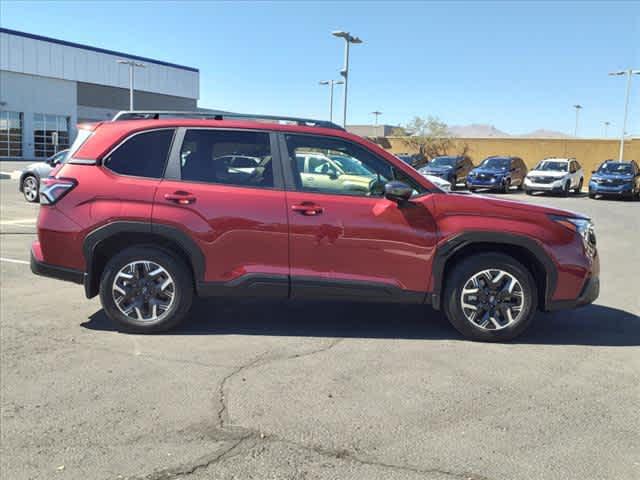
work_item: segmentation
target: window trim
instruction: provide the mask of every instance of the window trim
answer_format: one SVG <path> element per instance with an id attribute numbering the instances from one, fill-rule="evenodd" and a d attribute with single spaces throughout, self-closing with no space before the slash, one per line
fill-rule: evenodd
<path id="1" fill-rule="evenodd" d="M 176 132 L 164 174 L 164 179 L 180 182 L 204 185 L 251 189 L 278 191 L 285 191 L 285 186 L 282 164 L 280 157 L 280 151 L 277 139 L 277 133 L 266 129 L 223 128 L 209 127 L 177 127 Z M 186 134 L 188 130 L 205 130 L 217 132 L 223 131 L 261 133 L 267 134 L 269 138 L 269 144 L 274 170 L 273 174 L 274 178 L 274 185 L 271 187 L 218 183 L 203 181 L 182 179 L 181 174 L 180 155 Z"/>
<path id="2" fill-rule="evenodd" d="M 176 137 L 176 127 L 161 127 L 163 128 L 158 128 L 142 130 L 133 133 L 126 137 L 108 152 L 107 154 L 100 157 L 98 165 L 107 170 L 114 175 L 122 177 L 142 179 L 159 181 L 164 178 L 165 174 Z M 173 131 L 172 137 L 162 171 L 159 177 L 151 177 L 135 175 L 130 175 L 117 172 L 107 166 L 107 165 L 103 162 L 119 149 L 124 144 L 137 135 L 159 131 L 166 131 L 168 130 Z"/>
<path id="3" fill-rule="evenodd" d="M 296 192 L 303 193 L 340 196 L 352 198 L 362 198 L 381 199 L 385 196 L 377 197 L 339 192 L 335 191 L 307 190 L 298 187 L 293 166 L 294 159 L 290 158 L 285 136 L 289 135 L 309 137 L 314 137 L 344 142 L 366 151 L 395 170 L 400 170 L 388 160 L 373 152 L 364 146 L 351 140 L 340 137 L 320 134 L 308 133 L 288 132 L 277 132 L 281 154 L 281 159 L 285 180 L 286 190 Z M 410 179 L 415 183 L 419 185 L 424 191 L 411 198 L 418 199 L 432 193 L 439 193 L 419 184 L 415 179 Z"/>

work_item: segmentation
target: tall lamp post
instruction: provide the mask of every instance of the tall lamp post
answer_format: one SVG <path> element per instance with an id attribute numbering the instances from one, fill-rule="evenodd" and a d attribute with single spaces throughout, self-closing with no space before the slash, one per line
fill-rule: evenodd
<path id="1" fill-rule="evenodd" d="M 129 67 L 129 110 L 132 111 L 134 110 L 134 70 L 136 67 L 141 68 L 145 68 L 146 66 L 145 64 L 131 60 L 118 59 L 116 63 L 130 66 Z"/>
<path id="2" fill-rule="evenodd" d="M 370 113 L 373 115 L 374 115 L 375 119 L 374 121 L 374 125 L 378 126 L 378 117 L 383 113 L 379 111 L 374 111 Z"/>
<path id="3" fill-rule="evenodd" d="M 572 106 L 574 107 L 576 111 L 575 124 L 574 133 L 574 137 L 577 137 L 578 132 L 579 118 L 579 111 L 584 107 L 581 105 L 577 104 Z"/>
<path id="4" fill-rule="evenodd" d="M 604 128 L 604 138 L 607 138 L 608 136 L 608 128 L 612 122 L 606 121 L 603 122 Z"/>
<path id="5" fill-rule="evenodd" d="M 626 127 L 628 115 L 628 106 L 630 94 L 631 82 L 632 75 L 640 75 L 640 70 L 628 69 L 622 71 L 612 72 L 608 74 L 611 76 L 622 76 L 627 75 L 627 81 L 625 102 L 624 113 L 621 136 L 620 142 L 619 153 L 619 161 L 623 161 L 624 145 L 624 141 L 626 133 Z"/>
<path id="6" fill-rule="evenodd" d="M 344 65 L 343 69 L 340 73 L 344 79 L 343 106 L 343 127 L 346 128 L 347 110 L 348 86 L 349 62 L 349 56 L 350 44 L 359 44 L 363 43 L 361 39 L 352 35 L 348 32 L 342 31 L 335 31 L 331 34 L 336 37 L 343 38 L 345 41 L 345 48 Z"/>
<path id="7" fill-rule="evenodd" d="M 339 85 L 344 84 L 344 81 L 340 80 L 329 80 L 325 81 L 320 81 L 319 84 L 322 85 L 329 85 L 330 89 L 330 105 L 329 112 L 330 114 L 329 119 L 331 123 L 333 120 L 333 105 L 334 89 L 334 85 Z"/>

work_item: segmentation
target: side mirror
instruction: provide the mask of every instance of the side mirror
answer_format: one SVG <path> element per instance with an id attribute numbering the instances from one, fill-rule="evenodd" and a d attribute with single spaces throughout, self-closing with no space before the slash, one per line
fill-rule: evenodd
<path id="1" fill-rule="evenodd" d="M 405 183 L 398 181 L 391 181 L 386 183 L 384 188 L 385 198 L 400 204 L 406 202 L 410 199 L 413 192 L 413 189 Z"/>
<path id="2" fill-rule="evenodd" d="M 509 170 L 512 172 L 516 171 L 518 169 L 515 167 L 513 167 Z"/>
<path id="3" fill-rule="evenodd" d="M 329 170 L 327 173 L 330 179 L 335 180 L 339 177 L 339 175 L 337 171 L 333 170 Z"/>
<path id="4" fill-rule="evenodd" d="M 591 173 L 594 174 L 596 173 L 596 170 L 592 170 Z"/>

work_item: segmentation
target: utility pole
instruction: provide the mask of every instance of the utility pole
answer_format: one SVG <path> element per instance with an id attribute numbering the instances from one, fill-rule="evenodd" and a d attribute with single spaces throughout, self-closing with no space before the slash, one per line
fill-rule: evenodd
<path id="1" fill-rule="evenodd" d="M 363 43 L 360 38 L 352 36 L 349 32 L 341 31 L 333 31 L 332 35 L 339 38 L 343 38 L 345 42 L 344 65 L 343 69 L 340 73 L 344 79 L 343 104 L 343 127 L 346 128 L 347 114 L 348 83 L 349 67 L 349 54 L 350 44 L 359 44 Z"/>
<path id="2" fill-rule="evenodd" d="M 339 85 L 344 84 L 344 81 L 340 80 L 329 80 L 327 81 L 320 81 L 319 84 L 322 85 L 329 85 L 330 89 L 330 99 L 329 104 L 330 102 L 329 113 L 329 119 L 331 123 L 333 120 L 333 105 L 334 89 L 334 85 Z"/>
<path id="3" fill-rule="evenodd" d="M 625 101 L 624 113 L 621 136 L 620 140 L 619 155 L 619 161 L 623 161 L 624 149 L 624 141 L 626 133 L 626 127 L 628 115 L 628 105 L 630 96 L 631 82 L 632 75 L 640 75 L 640 70 L 635 70 L 630 68 L 626 70 L 614 72 L 609 73 L 610 76 L 622 76 L 627 75 L 627 81 Z"/>
<path id="4" fill-rule="evenodd" d="M 577 137 L 578 135 L 579 115 L 579 111 L 584 107 L 581 105 L 577 104 L 572 106 L 574 107 L 576 111 L 575 124 L 574 133 L 574 137 Z"/>
<path id="5" fill-rule="evenodd" d="M 136 67 L 141 68 L 145 68 L 146 66 L 145 64 L 131 60 L 118 59 L 116 63 L 130 66 L 129 67 L 129 110 L 132 111 L 134 110 L 134 70 Z"/>
<path id="6" fill-rule="evenodd" d="M 378 117 L 383 113 L 379 111 L 374 111 L 370 113 L 375 116 L 374 125 L 378 126 Z"/>

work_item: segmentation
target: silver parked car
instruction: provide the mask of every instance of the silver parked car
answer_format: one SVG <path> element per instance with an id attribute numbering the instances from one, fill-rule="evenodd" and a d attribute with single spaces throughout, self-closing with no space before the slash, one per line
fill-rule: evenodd
<path id="1" fill-rule="evenodd" d="M 29 202 L 37 202 L 39 198 L 40 180 L 49 176 L 50 172 L 57 166 L 65 161 L 69 150 L 65 149 L 49 157 L 46 161 L 38 162 L 28 165 L 21 173 L 19 184 L 19 191 L 22 192 L 25 198 Z"/>

